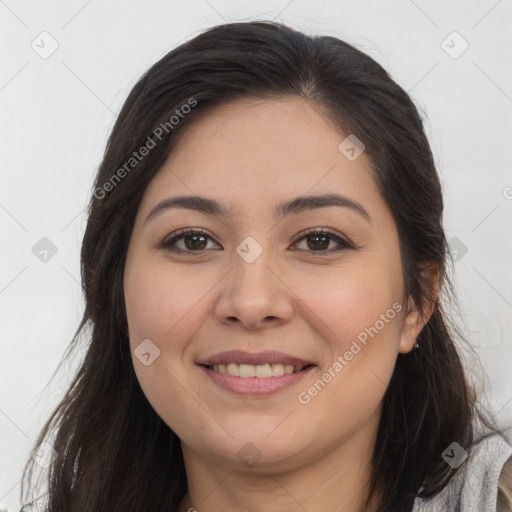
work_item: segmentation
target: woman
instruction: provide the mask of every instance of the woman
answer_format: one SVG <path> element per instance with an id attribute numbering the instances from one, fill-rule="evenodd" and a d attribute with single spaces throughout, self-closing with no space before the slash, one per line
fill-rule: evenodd
<path id="1" fill-rule="evenodd" d="M 510 474 L 512 447 L 481 410 L 466 377 L 454 342 L 457 331 L 446 313 L 447 294 L 453 292 L 447 274 L 450 255 L 442 225 L 443 202 L 440 184 L 422 122 L 410 98 L 374 60 L 336 37 L 309 37 L 278 23 L 254 22 L 216 26 L 167 54 L 140 79 L 127 99 L 113 129 L 95 182 L 82 249 L 82 276 L 87 308 L 75 337 L 90 327 L 88 350 L 74 382 L 42 430 L 38 444 L 55 430 L 55 458 L 49 468 L 48 511 L 175 511 L 266 510 L 349 511 L 512 510 Z"/>

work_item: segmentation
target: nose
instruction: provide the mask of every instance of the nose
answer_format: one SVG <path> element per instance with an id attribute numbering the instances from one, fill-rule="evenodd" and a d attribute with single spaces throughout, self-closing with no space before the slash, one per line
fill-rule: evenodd
<path id="1" fill-rule="evenodd" d="M 233 254 L 232 260 L 233 264 L 232 269 L 219 285 L 220 291 L 218 299 L 215 305 L 215 317 L 219 322 L 227 324 L 239 323 L 248 330 L 255 330 L 268 325 L 274 326 L 286 323 L 292 318 L 294 311 L 294 295 L 279 268 L 279 263 L 272 256 L 272 251 L 267 248 L 253 261 L 245 259 L 237 253 Z"/>

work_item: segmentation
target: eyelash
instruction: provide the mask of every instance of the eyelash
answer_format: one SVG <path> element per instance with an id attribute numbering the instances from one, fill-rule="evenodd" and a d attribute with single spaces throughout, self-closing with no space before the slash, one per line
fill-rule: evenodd
<path id="1" fill-rule="evenodd" d="M 312 250 L 298 249 L 299 251 L 303 251 L 315 254 L 329 254 L 339 252 L 348 249 L 355 249 L 355 246 L 345 239 L 340 237 L 326 228 L 308 228 L 297 235 L 297 237 L 293 243 L 295 245 L 309 236 L 316 235 L 329 235 L 330 240 L 337 242 L 341 247 L 335 249 L 314 251 Z M 179 249 L 175 247 L 175 242 L 188 236 L 199 235 L 203 235 L 212 240 L 219 245 L 206 231 L 201 228 L 195 228 L 189 227 L 187 228 L 182 228 L 176 232 L 169 238 L 164 239 L 159 245 L 159 248 L 175 253 L 201 253 L 207 250 L 203 249 L 195 251 Z"/>

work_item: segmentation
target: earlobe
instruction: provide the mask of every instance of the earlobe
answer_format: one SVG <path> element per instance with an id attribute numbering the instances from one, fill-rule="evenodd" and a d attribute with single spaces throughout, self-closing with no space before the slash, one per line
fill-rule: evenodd
<path id="1" fill-rule="evenodd" d="M 410 305 L 409 310 L 404 320 L 404 324 L 402 329 L 399 352 L 405 354 L 410 352 L 415 349 L 417 337 L 423 326 L 420 313 L 416 307 L 412 304 L 412 297 L 409 300 Z"/>

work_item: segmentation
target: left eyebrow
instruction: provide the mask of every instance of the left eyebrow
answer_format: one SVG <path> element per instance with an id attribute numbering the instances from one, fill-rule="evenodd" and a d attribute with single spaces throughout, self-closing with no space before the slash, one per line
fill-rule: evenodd
<path id="1" fill-rule="evenodd" d="M 278 204 L 273 213 L 274 219 L 278 220 L 286 216 L 325 207 L 337 206 L 351 209 L 364 218 L 367 222 L 371 223 L 371 219 L 366 209 L 359 203 L 345 196 L 338 194 L 330 193 L 321 195 L 300 196 L 288 201 Z M 190 209 L 201 212 L 208 215 L 221 216 L 232 216 L 233 212 L 232 208 L 228 208 L 221 203 L 213 199 L 199 196 L 177 196 L 167 198 L 159 203 L 153 208 L 145 219 L 144 225 L 159 214 L 167 210 L 179 208 Z"/>
<path id="2" fill-rule="evenodd" d="M 366 209 L 359 203 L 354 200 L 342 195 L 333 193 L 320 195 L 300 196 L 292 200 L 279 204 L 276 208 L 274 214 L 274 218 L 278 220 L 290 214 L 295 214 L 319 208 L 335 206 L 347 208 L 351 209 L 364 218 L 367 222 L 371 223 L 371 219 Z"/>

